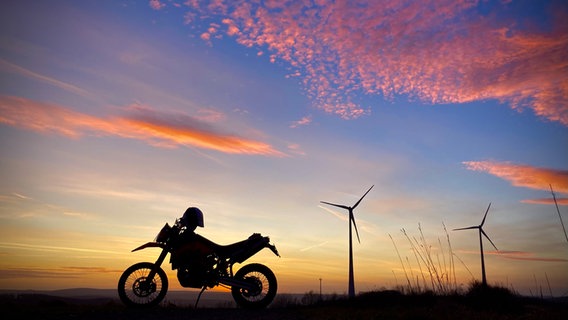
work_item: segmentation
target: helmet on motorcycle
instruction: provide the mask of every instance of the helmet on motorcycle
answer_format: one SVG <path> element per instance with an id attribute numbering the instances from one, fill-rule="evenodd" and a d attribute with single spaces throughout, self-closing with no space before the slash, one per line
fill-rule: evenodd
<path id="1" fill-rule="evenodd" d="M 203 214 L 201 210 L 195 207 L 189 207 L 184 213 L 182 217 L 180 219 L 180 224 L 188 229 L 192 231 L 198 226 L 200 227 L 204 227 L 204 225 Z"/>

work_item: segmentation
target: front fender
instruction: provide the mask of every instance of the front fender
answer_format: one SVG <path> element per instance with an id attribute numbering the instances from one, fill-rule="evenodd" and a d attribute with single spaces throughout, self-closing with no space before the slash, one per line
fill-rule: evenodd
<path id="1" fill-rule="evenodd" d="M 159 248 L 166 249 L 166 245 L 162 243 L 154 242 L 149 242 L 136 248 L 131 251 L 133 252 L 147 248 L 157 247 Z"/>

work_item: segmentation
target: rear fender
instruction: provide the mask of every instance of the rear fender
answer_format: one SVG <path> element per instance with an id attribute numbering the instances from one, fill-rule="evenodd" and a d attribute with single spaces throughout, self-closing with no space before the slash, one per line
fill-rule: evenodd
<path id="1" fill-rule="evenodd" d="M 232 262 L 241 263 L 248 259 L 263 249 L 266 248 L 270 249 L 276 256 L 280 257 L 275 245 L 271 244 L 269 237 L 263 237 L 259 234 L 254 234 L 249 237 L 247 241 L 243 247 L 232 255 Z"/>
<path id="2" fill-rule="evenodd" d="M 280 255 L 275 245 L 271 244 L 267 244 L 266 247 L 270 249 L 276 256 L 280 257 Z"/>
<path id="3" fill-rule="evenodd" d="M 270 243 L 270 238 L 267 236 L 263 237 L 262 236 L 263 244 L 264 244 L 263 248 L 267 248 L 271 250 L 276 256 L 280 257 L 280 255 L 275 245 Z"/>
<path id="4" fill-rule="evenodd" d="M 157 248 L 166 249 L 166 245 L 162 243 L 154 242 L 149 242 L 136 248 L 131 251 L 133 252 L 148 248 Z"/>

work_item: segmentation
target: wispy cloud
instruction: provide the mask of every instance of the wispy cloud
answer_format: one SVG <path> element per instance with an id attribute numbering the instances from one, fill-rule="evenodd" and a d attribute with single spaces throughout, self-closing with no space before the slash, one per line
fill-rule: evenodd
<path id="1" fill-rule="evenodd" d="M 36 80 L 46 83 L 59 88 L 76 94 L 85 97 L 93 98 L 95 96 L 87 91 L 81 88 L 66 82 L 43 75 L 32 71 L 22 67 L 0 58 L 0 69 L 12 73 L 17 74 Z"/>
<path id="2" fill-rule="evenodd" d="M 33 199 L 29 197 L 21 194 L 19 193 L 14 193 L 16 192 L 12 193 L 12 195 L 16 196 L 18 198 L 26 200 L 31 200 Z"/>
<path id="3" fill-rule="evenodd" d="M 313 245 L 300 249 L 301 252 L 307 251 L 312 249 L 326 245 L 326 244 L 330 242 L 328 241 L 326 241 Z"/>
<path id="4" fill-rule="evenodd" d="M 348 215 L 344 214 L 340 214 L 337 212 L 333 210 L 323 206 L 324 205 L 318 205 L 318 207 L 323 209 L 329 213 L 333 215 L 337 218 L 343 221 L 348 221 Z"/>
<path id="5" fill-rule="evenodd" d="M 568 77 L 566 73 L 566 48 L 568 44 L 568 34 L 565 22 L 568 15 L 564 7 L 549 9 L 556 14 L 546 17 L 546 27 L 538 29 L 539 23 L 527 18 L 521 20 L 513 14 L 511 7 L 522 4 L 495 1 L 484 5 L 500 12 L 500 16 L 484 13 L 478 7 L 478 1 L 431 0 L 425 1 L 396 0 L 392 1 L 324 1 L 302 0 L 290 2 L 280 1 L 266 1 L 257 3 L 242 0 L 228 1 L 185 1 L 185 16 L 204 20 L 206 24 L 218 26 L 195 31 L 207 42 L 225 35 L 231 37 L 244 46 L 257 48 L 259 52 L 269 51 L 271 61 L 284 60 L 294 68 L 292 72 L 301 78 L 306 90 L 316 107 L 345 118 L 354 118 L 370 112 L 370 108 L 362 105 L 358 98 L 359 94 L 390 96 L 402 94 L 431 103 L 460 103 L 490 99 L 495 99 L 508 104 L 514 109 L 530 108 L 539 116 L 568 126 Z"/>
<path id="6" fill-rule="evenodd" d="M 97 218 L 97 216 L 90 213 L 73 210 L 65 207 L 29 197 L 18 193 L 14 192 L 9 194 L 0 194 L 0 205 L 4 206 L 6 210 L 0 213 L 0 217 L 7 219 L 33 219 L 39 216 L 44 216 L 48 215 L 60 217 L 62 215 L 74 219 L 93 220 Z M 7 206 L 17 205 L 21 208 L 26 208 L 23 211 L 15 212 Z M 74 191 L 77 188 L 69 188 Z"/>
<path id="7" fill-rule="evenodd" d="M 530 199 L 522 200 L 521 202 L 525 203 L 534 204 L 539 204 L 554 205 L 554 199 L 552 198 L 541 198 L 537 199 Z M 557 205 L 568 206 L 568 198 L 556 198 Z"/>
<path id="8" fill-rule="evenodd" d="M 358 230 L 361 230 L 371 234 L 376 235 L 376 227 L 374 224 L 370 223 L 365 220 L 355 217 L 356 223 L 357 227 L 358 225 Z M 337 218 L 343 221 L 347 221 L 349 220 L 349 216 L 348 211 L 345 210 L 347 214 L 343 213 L 343 214 L 337 212 L 322 205 L 318 205 L 318 207 L 323 209 Z"/>
<path id="9" fill-rule="evenodd" d="M 21 250 L 25 250 L 40 251 L 44 252 L 48 251 L 53 252 L 75 252 L 97 254 L 105 254 L 120 255 L 124 253 L 119 251 L 102 250 L 86 248 L 76 247 L 49 246 L 47 245 L 39 245 L 20 243 L 0 242 L 0 248 L 4 248 Z"/>
<path id="10" fill-rule="evenodd" d="M 504 251 L 500 250 L 498 251 L 484 251 L 484 255 L 492 255 L 515 260 L 535 261 L 550 262 L 568 262 L 568 259 L 562 258 L 547 257 L 543 257 L 535 256 L 535 254 L 531 252 L 517 251 Z M 472 254 L 479 255 L 479 251 L 456 250 L 456 252 L 466 254 Z"/>
<path id="11" fill-rule="evenodd" d="M 288 151 L 293 154 L 304 156 L 306 155 L 306 153 L 299 144 L 292 143 L 288 145 Z"/>
<path id="12" fill-rule="evenodd" d="M 44 133 L 54 133 L 77 139 L 84 135 L 103 136 L 113 136 L 141 140 L 153 146 L 173 148 L 183 146 L 202 148 L 232 154 L 243 154 L 281 157 L 286 155 L 268 144 L 263 142 L 221 132 L 210 123 L 211 115 L 206 115 L 207 121 L 181 113 L 167 113 L 159 112 L 147 107 L 134 106 L 124 109 L 124 115 L 116 115 L 106 118 L 97 117 L 74 111 L 64 107 L 12 96 L 0 96 L 0 123 Z"/>
<path id="13" fill-rule="evenodd" d="M 501 256 L 505 258 L 516 260 L 536 261 L 551 262 L 567 262 L 568 259 L 561 258 L 539 257 L 534 255 L 534 253 L 521 251 L 491 251 L 486 254 L 492 254 Z"/>
<path id="14" fill-rule="evenodd" d="M 290 128 L 297 128 L 297 127 L 310 124 L 312 121 L 312 117 L 310 116 L 306 116 L 301 119 L 294 122 L 290 125 Z"/>
<path id="15" fill-rule="evenodd" d="M 562 170 L 536 167 L 528 165 L 516 164 L 509 162 L 485 161 L 468 161 L 463 163 L 468 170 L 480 171 L 488 173 L 510 182 L 513 186 L 529 188 L 539 190 L 545 190 L 550 191 L 550 185 L 552 185 L 555 191 L 562 193 L 568 193 L 568 170 Z"/>
<path id="16" fill-rule="evenodd" d="M 115 273 L 119 274 L 122 270 L 103 268 L 105 267 L 62 267 L 60 268 L 8 268 L 0 269 L 0 279 L 27 278 L 83 278 L 86 273 L 93 273 L 97 274 L 108 273 Z"/>

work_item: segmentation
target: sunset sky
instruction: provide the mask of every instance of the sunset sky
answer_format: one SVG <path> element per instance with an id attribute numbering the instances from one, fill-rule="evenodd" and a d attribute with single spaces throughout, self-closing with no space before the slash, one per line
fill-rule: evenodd
<path id="1" fill-rule="evenodd" d="M 325 201 L 352 206 L 373 184 L 374 186 L 354 212 L 362 243 L 354 242 L 356 292 L 406 285 L 405 275 L 421 273 L 408 239 L 424 238 L 443 271 L 453 260 L 456 282 L 466 287 L 473 278 L 481 280 L 478 233 L 451 229 L 479 225 L 490 202 L 491 206 L 484 229 L 499 250 L 484 242 L 488 283 L 510 287 L 524 294 L 568 295 L 568 243 L 561 222 L 568 223 L 568 7 L 565 1 L 399 0 L 379 1 L 273 0 L 47 1 L 13 0 L 3 2 L 0 21 L 0 289 L 115 288 L 122 270 L 139 261 L 154 261 L 159 251 L 152 249 L 131 253 L 132 249 L 152 239 L 166 222 L 171 224 L 191 205 L 203 209 L 206 227 L 196 231 L 221 245 L 239 241 L 256 232 L 270 236 L 282 255 L 280 259 L 266 249 L 248 262 L 263 262 L 276 273 L 280 292 L 299 293 L 318 290 L 321 277 L 324 293 L 347 293 L 348 225 L 346 211 L 319 203 Z M 163 265 L 175 290 L 180 288 L 170 265 Z M 551 192 L 551 185 L 558 201 L 559 217 Z"/>

